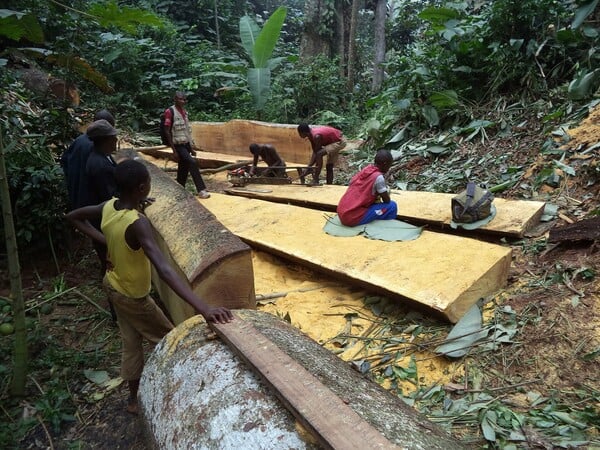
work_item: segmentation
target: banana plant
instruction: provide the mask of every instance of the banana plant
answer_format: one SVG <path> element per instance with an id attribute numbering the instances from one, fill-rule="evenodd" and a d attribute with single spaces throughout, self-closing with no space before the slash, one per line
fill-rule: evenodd
<path id="1" fill-rule="evenodd" d="M 248 86 L 254 100 L 254 106 L 257 111 L 262 111 L 270 95 L 271 81 L 271 71 L 286 57 L 271 58 L 274 49 L 282 28 L 287 12 L 287 8 L 283 7 L 279 7 L 272 14 L 266 22 L 261 30 L 256 21 L 247 15 L 242 17 L 239 23 L 241 43 L 253 65 L 248 69 L 247 78 Z"/>

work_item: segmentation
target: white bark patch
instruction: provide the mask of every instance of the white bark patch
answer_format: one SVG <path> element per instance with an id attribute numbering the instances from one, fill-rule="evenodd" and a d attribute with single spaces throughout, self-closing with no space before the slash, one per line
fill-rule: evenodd
<path id="1" fill-rule="evenodd" d="M 273 449 L 302 449 L 311 448 L 310 444 L 304 443 L 295 429 L 295 419 L 267 390 L 266 386 L 234 356 L 222 342 L 217 340 L 198 342 L 198 333 L 189 333 L 185 328 L 181 330 L 177 328 L 169 336 L 182 331 L 187 335 L 178 343 L 185 344 L 185 339 L 192 339 L 198 344 L 193 348 L 189 345 L 181 345 L 173 352 L 167 351 L 169 339 L 165 339 L 157 347 L 145 368 L 140 389 L 140 402 L 143 415 L 153 436 L 157 447 L 171 450 L 182 449 Z"/>

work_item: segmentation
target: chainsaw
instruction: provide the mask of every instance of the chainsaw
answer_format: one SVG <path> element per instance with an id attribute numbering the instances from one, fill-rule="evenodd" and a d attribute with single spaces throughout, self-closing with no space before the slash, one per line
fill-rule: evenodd
<path id="1" fill-rule="evenodd" d="M 227 178 L 230 183 L 235 187 L 243 187 L 249 184 L 262 184 L 273 185 L 292 184 L 292 178 L 285 176 L 251 176 L 248 170 L 248 167 L 243 167 L 234 170 L 228 171 Z M 305 184 L 305 176 L 301 176 L 304 170 L 311 168 L 306 167 L 296 167 L 272 166 L 264 169 L 277 169 L 281 168 L 290 169 L 296 169 L 300 177 L 301 184 Z"/>

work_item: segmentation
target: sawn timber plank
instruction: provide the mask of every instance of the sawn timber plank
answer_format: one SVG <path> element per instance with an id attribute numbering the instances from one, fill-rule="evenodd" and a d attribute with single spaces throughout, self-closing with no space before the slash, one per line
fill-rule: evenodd
<path id="1" fill-rule="evenodd" d="M 224 325 L 214 323 L 210 325 L 227 345 L 269 386 L 284 405 L 296 418 L 317 440 L 324 448 L 331 449 L 357 450 L 370 449 L 400 449 L 400 447 L 386 439 L 384 435 L 362 418 L 336 395 L 316 377 L 288 355 L 261 333 L 249 322 L 237 318 L 233 321 Z"/>
<path id="2" fill-rule="evenodd" d="M 329 185 L 318 186 L 300 185 L 259 185 L 262 191 L 267 190 L 271 192 L 257 192 L 250 189 L 254 186 L 250 184 L 245 189 L 233 187 L 225 191 L 229 194 L 291 204 L 329 211 L 335 211 L 340 199 L 346 190 L 347 186 Z M 398 218 L 417 225 L 428 224 L 448 229 L 451 221 L 451 199 L 455 194 L 414 191 L 401 191 L 393 190 L 390 197 L 398 204 Z M 485 233 L 506 236 L 523 237 L 526 231 L 539 222 L 544 209 L 544 202 L 533 201 L 509 200 L 495 197 L 494 204 L 497 210 L 496 217 L 488 224 L 476 230 L 479 233 Z"/>
<path id="3" fill-rule="evenodd" d="M 424 230 L 418 240 L 402 242 L 391 242 L 368 239 L 362 236 L 348 237 L 330 236 L 323 231 L 326 213 L 301 207 L 241 197 L 213 193 L 209 199 L 199 200 L 226 228 L 250 245 L 284 257 L 390 297 L 405 300 L 430 309 L 455 323 L 479 299 L 494 293 L 506 284 L 511 260 L 511 248 L 458 236 L 432 232 Z"/>

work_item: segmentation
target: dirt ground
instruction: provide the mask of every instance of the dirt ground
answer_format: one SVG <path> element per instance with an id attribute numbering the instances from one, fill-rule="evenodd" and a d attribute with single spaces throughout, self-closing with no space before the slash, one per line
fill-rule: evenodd
<path id="1" fill-rule="evenodd" d="M 550 202 L 559 205 L 559 216 L 553 221 L 539 226 L 527 239 L 503 243 L 513 248 L 513 260 L 507 288 L 492 299 L 493 304 L 511 308 L 520 324 L 518 344 L 499 348 L 493 356 L 483 355 L 487 362 L 482 386 L 470 385 L 465 372 L 478 364 L 463 361 L 455 363 L 443 358 L 424 358 L 419 373 L 428 375 L 423 383 L 437 382 L 450 388 L 461 383 L 465 389 L 496 389 L 517 408 L 528 409 L 528 402 L 519 385 L 543 395 L 576 400 L 578 390 L 591 390 L 600 393 L 600 358 L 582 358 L 600 349 L 600 251 L 595 239 L 547 245 L 548 230 L 590 217 L 598 208 L 599 183 L 589 174 L 597 168 L 598 150 L 585 151 L 600 140 L 600 109 L 575 129 L 570 131 L 571 161 L 584 161 L 588 168 L 577 177 L 564 177 L 559 187 L 542 186 L 540 190 Z M 256 291 L 259 295 L 280 291 L 297 291 L 273 302 L 262 302 L 260 308 L 277 315 L 291 314 L 292 323 L 335 352 L 336 343 L 331 340 L 346 324 L 345 313 L 354 312 L 369 313 L 362 300 L 368 293 L 336 284 L 302 268 L 256 251 L 253 257 L 257 274 Z M 124 411 L 127 394 L 124 384 L 103 392 L 90 402 L 89 386 L 73 386 L 78 409 L 76 422 L 57 435 L 41 425 L 36 427 L 21 444 L 21 448 L 33 449 L 50 448 L 145 449 L 139 419 Z M 106 335 L 106 348 L 113 359 L 106 368 L 115 378 L 118 373 L 118 335 L 115 325 L 105 318 L 103 322 L 81 321 L 76 330 L 55 327 L 56 337 L 74 348 L 85 351 L 86 336 L 100 331 Z M 97 267 L 88 245 L 84 243 L 79 249 L 60 261 L 67 285 L 98 284 Z M 57 274 L 51 262 L 31 260 L 22 262 L 24 278 L 23 283 L 31 296 L 40 280 L 53 277 Z M 74 311 L 70 306 L 58 304 L 47 320 L 55 320 L 59 317 L 86 316 L 99 310 L 92 302 Z M 545 163 L 532 147 L 526 152 L 515 152 L 515 164 L 527 164 L 532 175 Z M 211 191 L 221 191 L 230 185 L 222 177 L 210 176 L 205 178 Z M 405 170 L 419 172 L 428 164 L 426 160 L 416 158 L 403 166 Z M 553 448 L 550 444 L 532 434 L 525 448 Z M 502 197 L 518 196 L 518 191 L 512 190 Z M 600 412 L 600 402 L 589 406 Z M 499 152 L 508 144 L 504 140 Z M 304 287 L 312 290 L 300 292 Z M 309 297 L 315 303 L 307 303 Z"/>

